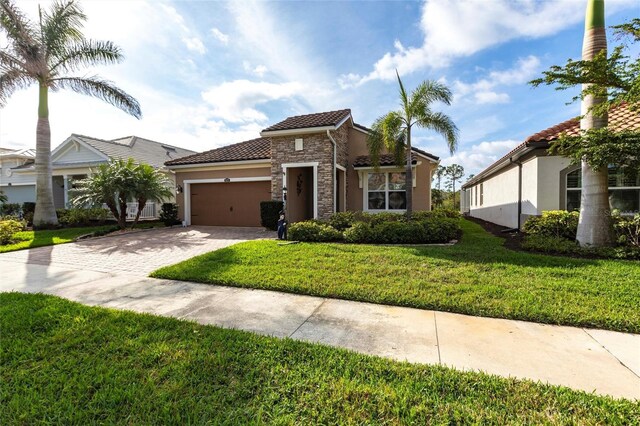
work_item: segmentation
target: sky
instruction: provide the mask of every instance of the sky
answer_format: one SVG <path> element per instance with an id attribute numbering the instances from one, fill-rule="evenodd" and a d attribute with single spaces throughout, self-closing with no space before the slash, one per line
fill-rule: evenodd
<path id="1" fill-rule="evenodd" d="M 567 104 L 577 92 L 555 90 L 550 87 L 534 88 L 527 83 L 552 65 L 580 58 L 586 0 L 474 0 L 274 2 L 238 1 L 85 0 L 80 3 L 88 17 L 83 31 L 88 38 L 113 41 L 122 48 L 126 59 L 120 64 L 89 69 L 80 75 L 99 75 L 112 81 L 139 100 L 144 115 L 140 121 L 99 100 L 64 91 L 50 94 L 50 117 L 53 148 L 73 133 L 108 139 L 134 135 L 198 151 L 258 137 L 261 129 L 292 115 L 351 108 L 355 122 L 369 127 L 376 118 L 399 107 L 396 68 L 408 90 L 429 79 L 445 83 L 454 93 L 453 105 L 435 104 L 432 109 L 448 114 L 461 130 L 459 148 L 452 157 L 442 136 L 419 128 L 413 131 L 413 144 L 441 158 L 441 164 L 461 163 L 467 174 L 479 172 L 530 135 L 579 114 L 579 103 Z M 37 87 L 16 92 L 0 112 L 0 147 L 34 147 L 37 112 Z M 606 0 L 607 26 L 622 23 L 640 15 L 640 3 L 636 0 Z M 19 6 L 32 18 L 37 17 L 38 3 L 46 8 L 50 1 L 19 0 Z M 0 34 L 0 48 L 6 46 L 6 39 Z"/>

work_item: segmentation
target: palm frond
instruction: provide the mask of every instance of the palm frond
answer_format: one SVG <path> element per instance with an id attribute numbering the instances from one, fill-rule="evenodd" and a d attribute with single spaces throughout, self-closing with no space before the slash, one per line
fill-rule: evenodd
<path id="1" fill-rule="evenodd" d="M 15 70 L 24 72 L 28 72 L 27 68 L 27 64 L 19 58 L 13 55 L 7 51 L 0 50 L 0 71 L 9 72 L 7 71 Z"/>
<path id="2" fill-rule="evenodd" d="M 142 115 L 141 108 L 137 100 L 127 93 L 114 85 L 110 81 L 101 79 L 95 75 L 88 77 L 63 77 L 51 79 L 52 89 L 56 90 L 61 88 L 70 89 L 78 93 L 95 97 L 104 101 L 120 109 L 137 118 L 141 118 Z"/>
<path id="3" fill-rule="evenodd" d="M 396 68 L 396 73 L 400 91 L 401 103 L 403 110 L 407 111 L 408 105 L 409 105 L 408 96 L 400 77 L 398 72 Z"/>
<path id="4" fill-rule="evenodd" d="M 391 153 L 395 156 L 397 152 L 404 152 L 406 137 L 406 127 L 401 113 L 394 111 L 376 119 L 372 126 L 371 132 L 367 139 L 367 145 L 371 160 L 375 168 L 379 167 L 380 154 L 385 150 Z"/>
<path id="5" fill-rule="evenodd" d="M 29 20 L 16 6 L 11 0 L 0 0 L 0 26 L 6 34 L 12 49 L 16 52 L 18 56 L 25 58 L 35 58 L 39 53 L 36 30 L 33 25 Z"/>
<path id="6" fill-rule="evenodd" d="M 26 88 L 36 81 L 28 75 L 17 70 L 10 70 L 0 74 L 0 107 L 4 107 L 8 99 L 15 91 Z"/>
<path id="7" fill-rule="evenodd" d="M 81 40 L 81 41 L 69 47 L 65 47 L 54 55 L 55 61 L 51 67 L 52 73 L 55 73 L 58 68 L 62 68 L 66 71 L 74 71 L 84 66 L 91 66 L 103 64 L 106 65 L 120 62 L 123 58 L 121 50 L 117 45 L 110 41 Z"/>
<path id="8" fill-rule="evenodd" d="M 429 111 L 429 112 L 419 117 L 416 123 L 419 127 L 432 130 L 442 135 L 445 139 L 448 145 L 451 154 L 453 154 L 457 148 L 459 131 L 457 127 L 450 117 L 443 113 L 439 112 L 433 112 Z"/>
<path id="9" fill-rule="evenodd" d="M 55 1 L 52 5 L 49 11 L 40 11 L 40 28 L 42 43 L 46 48 L 47 54 L 55 56 L 67 46 L 72 43 L 80 42 L 84 37 L 81 31 L 84 22 L 87 18 L 76 0 L 69 0 L 65 1 Z"/>
<path id="10" fill-rule="evenodd" d="M 412 92 L 410 98 L 410 109 L 416 118 L 420 116 L 422 111 L 426 111 L 430 109 L 430 105 L 436 102 L 442 102 L 448 105 L 451 104 L 453 97 L 451 90 L 443 84 L 436 81 L 428 80 L 418 85 Z"/>

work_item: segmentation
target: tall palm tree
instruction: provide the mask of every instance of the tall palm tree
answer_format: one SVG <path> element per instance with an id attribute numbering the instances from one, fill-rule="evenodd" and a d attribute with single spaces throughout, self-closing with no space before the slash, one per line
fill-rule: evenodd
<path id="1" fill-rule="evenodd" d="M 86 39 L 81 32 L 86 17 L 76 0 L 55 1 L 48 11 L 39 9 L 39 21 L 34 23 L 25 16 L 11 0 L 0 0 L 0 28 L 6 35 L 9 45 L 0 49 L 0 107 L 5 105 L 9 97 L 17 90 L 36 83 L 39 88 L 39 97 L 35 165 L 37 177 L 36 188 L 36 207 L 34 215 L 34 226 L 57 224 L 53 198 L 51 172 L 51 138 L 49 120 L 48 98 L 49 90 L 69 89 L 75 92 L 99 98 L 138 118 L 142 117 L 140 105 L 134 98 L 108 81 L 96 76 L 74 76 L 69 74 L 88 66 L 119 63 L 123 58 L 120 48 L 109 41 L 97 41 Z"/>
<path id="2" fill-rule="evenodd" d="M 380 117 L 373 123 L 372 130 L 367 140 L 367 144 L 374 166 L 378 168 L 380 155 L 384 149 L 393 154 L 398 166 L 403 165 L 403 159 L 406 159 L 406 208 L 407 218 L 411 217 L 413 209 L 413 197 L 412 184 L 413 180 L 411 146 L 411 131 L 414 126 L 435 131 L 444 137 L 452 154 L 456 151 L 458 140 L 458 128 L 448 116 L 440 112 L 433 111 L 431 107 L 433 103 L 439 101 L 450 106 L 452 99 L 452 93 L 444 84 L 430 80 L 424 81 L 409 94 L 406 91 L 397 71 L 396 70 L 400 93 L 400 110 L 390 112 Z"/>
<path id="3" fill-rule="evenodd" d="M 577 233 L 577 240 L 582 245 L 605 246 L 611 244 L 611 224 L 608 194 L 608 168 L 593 169 L 583 158 L 582 163 L 582 187 L 580 216 Z M 604 0 L 588 0 L 586 12 L 582 56 L 582 61 L 591 61 L 601 51 L 606 55 L 607 45 L 604 12 Z M 606 90 L 601 93 L 588 94 L 582 98 L 581 109 L 582 118 L 580 122 L 581 131 L 585 132 L 591 129 L 605 128 L 608 124 L 607 112 L 597 113 L 592 109 L 607 100 Z M 590 86 L 584 85 L 583 90 Z"/>

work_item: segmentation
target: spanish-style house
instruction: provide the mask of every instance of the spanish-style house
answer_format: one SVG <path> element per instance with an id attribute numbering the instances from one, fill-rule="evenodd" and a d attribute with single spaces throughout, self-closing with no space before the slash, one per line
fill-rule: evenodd
<path id="1" fill-rule="evenodd" d="M 514 229 L 522 226 L 528 217 L 539 215 L 548 210 L 579 210 L 581 193 L 581 172 L 580 165 L 572 165 L 567 157 L 549 155 L 547 152 L 550 142 L 558 139 L 561 134 L 576 135 L 580 133 L 579 119 L 574 118 L 534 134 L 473 178 L 461 186 L 461 211 L 471 216 Z M 617 210 L 622 214 L 632 214 L 640 211 L 640 170 L 621 170 L 614 165 L 609 165 L 609 201 L 612 210 Z M 640 114 L 623 104 L 609 111 L 609 127 L 618 132 L 629 130 L 640 131 Z"/>
<path id="2" fill-rule="evenodd" d="M 56 208 L 68 208 L 69 196 L 69 189 L 73 188 L 74 181 L 84 178 L 91 173 L 91 168 L 106 163 L 112 159 L 124 159 L 133 158 L 136 163 L 145 163 L 165 171 L 175 184 L 174 174 L 164 167 L 164 163 L 169 160 L 194 154 L 194 151 L 134 136 L 125 137 L 111 140 L 105 140 L 76 134 L 72 134 L 51 152 L 54 201 Z M 34 150 L 26 150 L 20 151 L 6 150 L 0 152 L 2 171 L 0 179 L 0 189 L 7 195 L 9 203 L 35 202 L 35 191 L 36 179 L 34 159 Z M 159 213 L 154 203 L 148 203 L 142 217 L 155 217 Z"/>
<path id="3" fill-rule="evenodd" d="M 264 129 L 258 138 L 169 161 L 164 164 L 176 174 L 180 215 L 188 224 L 205 225 L 260 226 L 260 202 L 270 200 L 286 200 L 286 211 L 289 221 L 293 222 L 314 218 L 325 219 L 339 211 L 401 212 L 406 209 L 406 189 L 413 190 L 414 210 L 431 210 L 431 179 L 439 158 L 420 149 L 413 148 L 413 182 L 406 188 L 404 167 L 395 166 L 392 156 L 385 154 L 381 155 L 379 168 L 375 169 L 368 154 L 366 142 L 369 129 L 354 122 L 350 109 L 334 111 L 289 117 Z"/>

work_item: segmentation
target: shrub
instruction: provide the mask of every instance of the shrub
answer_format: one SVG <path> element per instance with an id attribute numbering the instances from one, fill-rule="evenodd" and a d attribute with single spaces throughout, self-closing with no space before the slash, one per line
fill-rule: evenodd
<path id="1" fill-rule="evenodd" d="M 373 239 L 373 232 L 372 228 L 368 223 L 362 222 L 356 222 L 348 229 L 344 233 L 344 238 L 346 242 L 351 243 L 371 243 Z"/>
<path id="2" fill-rule="evenodd" d="M 21 205 L 18 203 L 2 203 L 4 204 L 0 204 L 0 216 L 10 216 L 19 217 L 22 213 L 21 209 Z"/>
<path id="3" fill-rule="evenodd" d="M 161 211 L 159 215 L 159 219 L 167 226 L 171 226 L 182 223 L 181 222 L 178 217 L 179 212 L 178 205 L 174 203 L 163 203 L 161 207 Z"/>
<path id="4" fill-rule="evenodd" d="M 5 245 L 13 241 L 13 237 L 16 233 L 24 230 L 26 226 L 25 222 L 17 220 L 10 219 L 0 221 L 0 245 Z"/>
<path id="5" fill-rule="evenodd" d="M 570 240 L 562 237 L 539 234 L 532 234 L 524 237 L 521 245 L 524 249 L 548 253 L 575 254 L 580 253 L 580 247 L 576 241 Z"/>
<path id="6" fill-rule="evenodd" d="M 35 203 L 33 202 L 24 202 L 22 205 L 22 216 L 28 225 L 32 225 L 33 221 L 33 218 L 35 210 Z"/>
<path id="7" fill-rule="evenodd" d="M 330 226 L 339 231 L 344 231 L 349 228 L 352 227 L 356 219 L 356 212 L 346 211 L 344 212 L 338 212 L 332 215 L 328 222 Z"/>
<path id="8" fill-rule="evenodd" d="M 616 237 L 618 243 L 622 245 L 640 248 L 640 214 L 637 214 L 632 217 L 624 217 L 620 216 L 614 217 L 614 230 Z"/>
<path id="9" fill-rule="evenodd" d="M 288 240 L 311 242 L 321 242 L 340 241 L 343 237 L 342 233 L 329 225 L 312 221 L 293 223 L 288 229 Z"/>
<path id="10" fill-rule="evenodd" d="M 441 207 L 442 208 L 437 208 L 435 209 L 431 212 L 434 217 L 443 217 L 455 219 L 458 219 L 462 217 L 461 213 L 457 210 L 454 209 Z"/>
<path id="11" fill-rule="evenodd" d="M 523 226 L 523 231 L 528 234 L 534 234 L 552 237 L 560 237 L 575 241 L 576 236 L 579 216 L 579 212 L 569 212 L 560 210 L 554 211 L 546 211 L 540 216 L 532 217 L 527 220 Z"/>
<path id="12" fill-rule="evenodd" d="M 95 222 L 104 223 L 109 215 L 108 211 L 100 207 L 95 207 L 86 209 L 81 208 L 63 209 L 57 209 L 56 212 L 58 216 L 59 223 L 66 226 L 86 226 L 94 224 Z"/>
<path id="13" fill-rule="evenodd" d="M 416 244 L 445 243 L 450 241 L 459 237 L 461 231 L 458 220 L 449 218 L 428 218 L 428 219 L 409 221 L 400 221 L 396 220 L 385 222 L 368 224 L 364 222 L 357 222 L 350 228 L 345 231 L 345 241 L 352 243 L 400 244 Z"/>
<path id="14" fill-rule="evenodd" d="M 264 201 L 260 203 L 261 225 L 266 228 L 272 230 L 277 230 L 277 223 L 279 219 L 280 212 L 284 209 L 284 203 L 281 201 L 275 201 Z"/>

